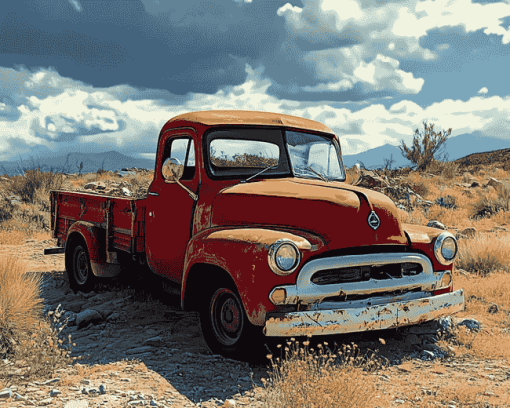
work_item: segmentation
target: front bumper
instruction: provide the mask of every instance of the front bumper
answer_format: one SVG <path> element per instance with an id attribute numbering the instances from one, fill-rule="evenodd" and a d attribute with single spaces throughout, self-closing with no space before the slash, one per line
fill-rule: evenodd
<path id="1" fill-rule="evenodd" d="M 398 302 L 392 302 L 371 306 L 293 312 L 287 313 L 282 317 L 271 317 L 265 322 L 264 332 L 265 336 L 273 336 L 277 337 L 336 334 L 394 328 L 421 323 L 458 312 L 464 310 L 465 302 L 463 289 L 451 293 Z"/>

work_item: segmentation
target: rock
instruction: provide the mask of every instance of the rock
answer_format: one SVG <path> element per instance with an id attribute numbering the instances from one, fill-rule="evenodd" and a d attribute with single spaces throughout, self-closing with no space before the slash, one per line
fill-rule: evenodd
<path id="1" fill-rule="evenodd" d="M 378 188 L 385 187 L 389 187 L 389 183 L 384 180 L 384 179 L 380 177 L 375 175 L 373 172 L 369 171 L 363 171 L 361 177 L 360 181 L 356 184 L 359 186 L 369 188 L 380 187 Z"/>
<path id="2" fill-rule="evenodd" d="M 99 391 L 101 395 L 107 394 L 106 393 L 106 389 L 107 389 L 105 385 L 103 384 L 101 384 L 99 388 Z"/>
<path id="3" fill-rule="evenodd" d="M 101 315 L 98 311 L 92 309 L 88 309 L 82 312 L 81 312 L 76 315 L 76 325 L 79 327 L 84 327 L 87 325 L 91 323 L 95 323 L 99 322 L 103 319 Z"/>
<path id="4" fill-rule="evenodd" d="M 477 181 L 473 181 L 470 186 L 471 188 L 480 187 L 480 183 Z"/>
<path id="5" fill-rule="evenodd" d="M 154 351 L 154 348 L 151 346 L 143 346 L 141 347 L 133 348 L 126 351 L 125 354 L 127 355 L 131 355 L 144 353 L 150 351 Z"/>
<path id="6" fill-rule="evenodd" d="M 232 399 L 227 399 L 224 404 L 223 407 L 226 408 L 235 408 L 236 406 L 236 401 Z"/>
<path id="7" fill-rule="evenodd" d="M 499 312 L 499 306 L 497 304 L 493 303 L 491 303 L 488 308 L 487 312 L 491 314 L 495 314 Z"/>
<path id="8" fill-rule="evenodd" d="M 465 236 L 471 237 L 475 236 L 477 231 L 475 227 L 468 227 L 458 232 L 461 234 Z"/>
<path id="9" fill-rule="evenodd" d="M 144 341 L 143 345 L 146 346 L 152 346 L 157 347 L 162 345 L 165 343 L 164 339 L 160 336 L 156 336 L 148 339 Z"/>
<path id="10" fill-rule="evenodd" d="M 75 313 L 79 313 L 83 304 L 83 300 L 78 299 L 68 302 L 70 303 L 66 302 L 63 305 L 63 309 L 67 311 L 70 311 Z"/>
<path id="11" fill-rule="evenodd" d="M 66 311 L 62 317 L 61 318 L 62 321 L 65 321 L 67 318 L 67 326 L 71 327 L 72 326 L 76 325 L 76 313 L 72 311 Z"/>
<path id="12" fill-rule="evenodd" d="M 130 190 L 126 187 L 122 187 L 121 190 L 122 194 L 126 196 L 131 196 L 131 194 Z"/>
<path id="13" fill-rule="evenodd" d="M 487 184 L 484 186 L 486 187 L 490 186 L 494 188 L 498 187 L 502 185 L 502 182 L 492 177 L 489 177 Z"/>
<path id="14" fill-rule="evenodd" d="M 427 226 L 430 227 L 446 230 L 447 229 L 445 225 L 440 222 L 435 220 L 432 220 L 428 222 Z"/>
<path id="15" fill-rule="evenodd" d="M 0 399 L 4 399 L 9 398 L 13 396 L 13 392 L 12 389 L 8 388 L 1 391 L 0 392 Z"/>
<path id="16" fill-rule="evenodd" d="M 449 316 L 445 317 L 441 317 L 441 318 L 437 320 L 437 322 L 442 331 L 446 331 L 445 332 L 450 330 L 454 327 L 453 326 L 452 318 Z"/>
<path id="17" fill-rule="evenodd" d="M 480 328 L 480 324 L 476 319 L 470 318 L 457 318 L 453 320 L 457 327 L 461 326 L 465 326 L 466 327 L 471 331 L 479 332 Z"/>
<path id="18" fill-rule="evenodd" d="M 89 406 L 88 402 L 85 400 L 74 400 L 67 402 L 64 406 L 64 408 L 88 408 Z"/>
<path id="19" fill-rule="evenodd" d="M 436 356 L 434 352 L 427 350 L 423 350 L 421 355 L 421 359 L 424 360 L 431 360 L 436 358 Z"/>
<path id="20" fill-rule="evenodd" d="M 120 314 L 117 312 L 112 313 L 109 317 L 105 320 L 109 321 L 113 321 L 116 320 L 120 318 Z"/>
<path id="21" fill-rule="evenodd" d="M 82 187 L 85 189 L 93 189 L 95 190 L 97 186 L 96 182 L 90 182 L 86 184 Z"/>
<path id="22" fill-rule="evenodd" d="M 58 395 L 61 394 L 61 391 L 57 389 L 52 389 L 50 392 L 50 396 L 53 397 Z"/>

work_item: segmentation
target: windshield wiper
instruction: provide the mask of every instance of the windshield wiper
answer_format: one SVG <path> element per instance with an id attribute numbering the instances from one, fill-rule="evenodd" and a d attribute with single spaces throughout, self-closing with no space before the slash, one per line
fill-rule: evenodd
<path id="1" fill-rule="evenodd" d="M 317 171 L 310 166 L 309 165 L 306 169 L 311 171 L 323 180 L 323 181 L 327 182 L 331 181 L 328 178 Z"/>
<path id="2" fill-rule="evenodd" d="M 241 180 L 242 183 L 249 181 L 254 178 L 261 174 L 270 169 L 277 168 L 278 166 L 279 165 L 275 165 L 273 166 L 269 166 L 265 168 L 259 172 L 255 174 L 244 180 Z"/>

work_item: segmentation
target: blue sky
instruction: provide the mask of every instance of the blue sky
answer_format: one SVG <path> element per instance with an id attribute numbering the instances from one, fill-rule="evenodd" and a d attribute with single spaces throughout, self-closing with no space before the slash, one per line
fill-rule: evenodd
<path id="1" fill-rule="evenodd" d="M 182 2 L 171 0 L 16 0 L 2 3 L 0 13 L 0 160 L 57 155 L 73 152 L 100 152 L 113 150 L 136 157 L 154 157 L 158 132 L 165 121 L 178 114 L 195 110 L 224 109 L 245 109 L 278 112 L 309 118 L 325 123 L 340 137 L 344 154 L 354 154 L 386 144 L 409 143 L 416 128 L 425 120 L 441 128 L 453 128 L 452 136 L 475 133 L 481 136 L 510 140 L 510 1 L 431 0 L 398 2 L 379 0 L 223 0 L 219 1 L 189 0 Z"/>

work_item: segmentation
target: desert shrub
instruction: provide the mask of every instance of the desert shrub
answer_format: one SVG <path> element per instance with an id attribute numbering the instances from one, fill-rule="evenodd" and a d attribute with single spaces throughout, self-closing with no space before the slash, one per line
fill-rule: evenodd
<path id="1" fill-rule="evenodd" d="M 306 341 L 301 344 L 292 338 L 282 350 L 282 357 L 275 358 L 269 355 L 271 361 L 268 379 L 263 381 L 264 385 L 263 402 L 266 407 L 335 407 L 365 407 L 372 406 L 376 388 L 370 378 L 371 373 L 383 365 L 373 351 L 368 355 L 360 355 L 359 350 L 355 344 L 343 346 L 332 351 L 328 348 L 328 344 L 318 345 L 318 351 L 308 347 L 310 341 Z"/>
<path id="2" fill-rule="evenodd" d="M 37 199 L 42 200 L 44 195 L 48 201 L 48 194 L 50 190 L 56 190 L 62 188 L 63 179 L 63 175 L 59 173 L 47 172 L 42 172 L 39 168 L 36 170 L 26 170 L 24 175 L 11 177 L 11 182 L 7 188 L 9 193 L 13 195 L 18 196 L 25 202 L 30 203 L 34 203 Z"/>
<path id="3" fill-rule="evenodd" d="M 417 170 L 425 170 L 435 159 L 435 155 L 437 154 L 443 149 L 448 137 L 451 135 L 451 128 L 446 131 L 442 131 L 438 132 L 434 131 L 434 124 L 423 123 L 424 129 L 422 133 L 416 128 L 412 146 L 408 148 L 402 139 L 400 147 L 402 155 L 417 166 Z"/>
<path id="4" fill-rule="evenodd" d="M 425 168 L 427 172 L 440 175 L 446 179 L 450 180 L 457 176 L 460 171 L 460 167 L 457 163 L 449 161 L 440 161 L 434 160 Z"/>
<path id="5" fill-rule="evenodd" d="M 478 219 L 487 217 L 489 218 L 494 215 L 502 211 L 508 211 L 509 207 L 508 201 L 497 199 L 492 198 L 489 196 L 484 196 L 479 198 L 475 202 L 471 203 L 471 213 L 470 218 L 474 219 Z"/>
<path id="6" fill-rule="evenodd" d="M 449 195 L 445 195 L 443 198 L 443 196 L 436 199 L 436 203 L 441 207 L 445 208 L 449 208 L 453 209 L 457 208 L 456 201 L 456 197 Z"/>
<path id="7" fill-rule="evenodd" d="M 415 181 L 410 183 L 410 187 L 413 191 L 421 196 L 421 197 L 426 198 L 429 194 L 429 187 L 427 182 L 421 179 Z"/>

